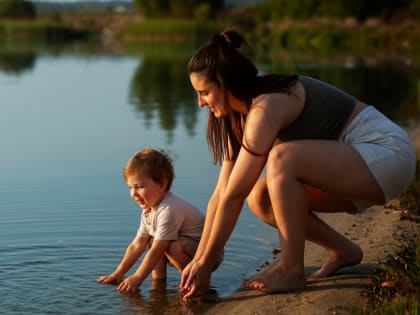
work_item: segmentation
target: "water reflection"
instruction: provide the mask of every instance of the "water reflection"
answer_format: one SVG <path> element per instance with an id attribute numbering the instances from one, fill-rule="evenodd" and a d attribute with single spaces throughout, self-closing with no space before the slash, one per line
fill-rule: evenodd
<path id="1" fill-rule="evenodd" d="M 408 63 L 402 59 L 372 58 L 367 59 L 338 54 L 327 58 L 323 57 L 303 55 L 301 60 L 299 56 L 283 52 L 269 56 L 260 54 L 254 55 L 258 68 L 264 72 L 295 73 L 314 76 L 338 86 L 363 101 L 376 106 L 385 114 L 401 125 L 407 125 L 410 119 L 416 119 L 419 115 L 418 93 L 417 88 L 420 71 L 419 62 L 415 60 Z M 198 110 L 195 94 L 190 84 L 186 70 L 186 65 L 195 48 L 190 45 L 178 45 L 174 46 L 150 44 L 129 48 L 129 53 L 139 56 L 139 64 L 133 73 L 129 89 L 129 102 L 138 116 L 142 118 L 146 129 L 155 124 L 166 132 L 166 143 L 173 143 L 174 131 L 178 124 L 183 124 L 189 136 L 193 136 L 196 129 Z M 23 75 L 25 71 L 31 70 L 34 66 L 38 55 L 36 51 L 18 49 L 14 52 L 13 47 L 8 46 L 6 50 L 0 46 L 0 72 Z M 93 49 L 89 45 L 84 53 L 105 54 L 104 49 Z M 57 47 L 53 48 L 51 54 L 57 54 Z M 83 52 L 83 48 L 78 45 L 78 50 Z M 42 53 L 49 53 L 47 48 Z"/>
<path id="2" fill-rule="evenodd" d="M 151 286 L 148 298 L 143 295 L 142 292 L 120 295 L 126 305 L 130 305 L 129 306 L 128 310 L 133 313 L 143 314 L 141 313 L 150 314 L 164 314 L 164 310 L 168 308 L 172 304 L 177 304 L 179 293 L 175 296 L 174 292 L 170 292 L 171 290 L 167 288 L 166 281 L 161 281 L 151 280 Z"/>
<path id="3" fill-rule="evenodd" d="M 181 120 L 185 127 L 189 135 L 193 135 L 197 121 L 198 110 L 186 70 L 187 59 L 162 59 L 158 56 L 152 57 L 142 58 L 135 72 L 131 81 L 130 92 L 130 102 L 138 113 L 142 115 L 147 129 L 157 119 L 161 129 L 167 131 L 167 142 L 171 144 L 173 136 L 172 131 L 176 128 L 176 124 Z"/>
<path id="4" fill-rule="evenodd" d="M 401 125 L 407 125 L 411 119 L 416 120 L 419 115 L 420 104 L 417 103 L 417 87 L 420 70 L 419 64 L 407 63 L 400 59 L 389 59 L 383 58 L 372 62 L 372 58 L 364 59 L 359 57 L 349 62 L 348 56 L 337 55 L 334 59 L 321 63 L 317 63 L 317 57 L 300 62 L 298 57 L 291 62 L 288 55 L 289 63 L 273 62 L 264 57 L 256 59 L 257 66 L 265 72 L 294 73 L 313 76 L 332 83 L 365 102 L 374 105 L 386 115 Z M 184 123 L 188 131 L 192 134 L 195 126 L 198 108 L 185 69 L 189 56 L 171 58 L 166 52 L 172 48 L 162 48 L 163 54 L 146 54 L 136 70 L 131 83 L 131 101 L 138 112 L 144 116 L 147 128 L 157 118 L 161 128 L 168 131 L 168 142 L 172 141 L 172 135 L 170 131 L 174 129 L 178 118 Z"/>
<path id="5" fill-rule="evenodd" d="M 166 315 L 194 315 L 201 314 L 219 300 L 219 298 L 214 290 L 208 291 L 210 292 L 199 299 L 188 303 L 183 302 L 181 297 L 179 294 L 178 286 L 174 286 L 168 287 L 165 281 L 160 281 L 152 280 L 149 293 L 149 297 L 144 296 L 141 292 L 128 295 L 121 295 L 121 297 L 124 301 L 124 304 L 129 305 L 129 308 L 125 311 L 135 314 Z"/>
<path id="6" fill-rule="evenodd" d="M 416 90 L 418 74 L 420 69 L 402 63 L 398 60 L 384 60 L 378 63 L 373 64 L 369 64 L 364 60 L 360 60 L 350 67 L 345 64 L 333 64 L 319 65 L 315 67 L 308 67 L 303 64 L 296 64 L 293 70 L 285 69 L 283 70 L 313 76 L 334 84 L 366 103 L 373 105 L 386 115 L 396 121 L 402 124 L 406 124 L 407 115 L 417 117 L 420 104 L 416 104 Z"/>
<path id="7" fill-rule="evenodd" d="M 3 148 L 0 166 L 2 177 L 0 193 L 2 221 L 0 240 L 7 248 L 1 252 L 0 273 L 6 281 L 0 290 L 6 314 L 37 313 L 71 313 L 75 309 L 86 314 L 201 314 L 218 299 L 217 294 L 191 305 L 184 305 L 178 295 L 179 274 L 175 273 L 164 286 L 147 281 L 137 295 L 119 295 L 114 289 L 98 285 L 95 281 L 96 275 L 104 274 L 119 262 L 123 248 L 137 226 L 132 204 L 126 196 L 126 188 L 121 179 L 121 169 L 130 153 L 146 145 L 161 146 L 165 140 L 171 144 L 166 147 L 176 154 L 177 180 L 174 190 L 204 210 L 218 173 L 206 151 L 204 130 L 206 111 L 199 110 L 186 71 L 186 64 L 194 49 L 163 46 L 152 48 L 145 46 L 122 53 L 89 46 L 55 47 L 4 47 L 0 44 L 0 78 Z M 266 72 L 291 72 L 312 75 L 333 83 L 366 101 L 375 104 L 403 125 L 419 116 L 419 63 L 408 64 L 394 59 L 365 60 L 355 58 L 351 64 L 341 56 L 325 59 L 316 56 L 306 59 L 288 54 L 285 58 L 255 58 L 259 68 Z M 239 280 L 254 271 L 278 243 L 274 230 L 270 230 L 245 210 L 227 246 L 225 261 L 211 280 L 221 297 L 234 291 L 240 286 Z M 17 75 L 18 79 L 9 84 L 8 78 Z"/>
<path id="8" fill-rule="evenodd" d="M 30 70 L 34 67 L 36 59 L 36 52 L 18 52 L 0 51 L 0 72 L 5 72 L 6 74 L 10 74 L 19 75 L 25 72 Z"/>

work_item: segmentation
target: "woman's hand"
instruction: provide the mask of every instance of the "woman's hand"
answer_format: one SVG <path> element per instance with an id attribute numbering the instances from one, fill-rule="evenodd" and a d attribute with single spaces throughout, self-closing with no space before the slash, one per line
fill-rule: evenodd
<path id="1" fill-rule="evenodd" d="M 181 282 L 180 289 L 181 287 L 181 294 L 184 300 L 186 301 L 203 294 L 209 289 L 209 286 L 212 268 L 209 268 L 207 265 L 196 260 L 192 260 L 184 269 L 182 273 Z"/>

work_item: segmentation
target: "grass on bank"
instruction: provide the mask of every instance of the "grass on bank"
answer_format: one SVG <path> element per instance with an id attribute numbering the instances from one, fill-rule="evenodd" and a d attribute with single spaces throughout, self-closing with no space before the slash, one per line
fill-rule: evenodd
<path id="1" fill-rule="evenodd" d="M 420 240 L 418 236 L 416 239 L 407 238 L 400 240 L 401 248 L 394 254 L 389 256 L 386 262 L 381 264 L 376 267 L 376 274 L 374 278 L 372 287 L 373 309 L 369 314 L 392 315 L 390 314 L 415 315 L 420 314 Z"/>
<path id="2" fill-rule="evenodd" d="M 292 50 L 300 50 L 310 48 L 320 51 L 326 51 L 337 48 L 346 49 L 350 49 L 354 51 L 366 52 L 384 50 L 390 53 L 405 52 L 403 53 L 412 52 L 417 55 L 419 47 L 420 28 L 418 21 L 413 20 L 409 21 L 405 21 L 397 25 L 384 23 L 377 19 L 370 20 L 363 23 L 356 21 L 350 17 L 344 20 L 314 18 L 306 20 L 297 20 L 285 19 L 281 21 L 271 22 L 267 24 L 259 24 L 255 31 L 252 32 L 255 39 L 262 38 L 271 44 L 282 46 Z"/>
<path id="3" fill-rule="evenodd" d="M 220 22 L 208 20 L 204 21 L 193 19 L 189 20 L 185 19 L 144 19 L 146 20 L 128 22 L 125 27 L 124 32 L 124 39 L 131 40 L 148 40 L 157 41 L 161 40 L 170 41 L 190 41 L 196 39 L 209 37 L 212 34 L 220 31 L 224 28 Z"/>
<path id="4" fill-rule="evenodd" d="M 226 28 L 234 27 L 243 33 L 251 44 L 266 45 L 270 47 L 281 47 L 291 51 L 304 51 L 311 50 L 323 52 L 341 49 L 365 53 L 381 51 L 386 51 L 391 54 L 400 53 L 418 56 L 420 31 L 420 23 L 416 20 L 405 20 L 397 24 L 386 24 L 378 18 L 360 22 L 350 17 L 343 19 L 329 19 L 316 17 L 303 20 L 295 20 L 288 18 L 270 21 L 256 19 L 254 16 L 245 16 L 240 12 L 213 18 L 145 18 L 139 14 L 130 12 L 125 13 L 80 11 L 81 12 L 56 12 L 40 15 L 35 21 L 14 20 L 4 21 L 0 20 L 0 40 L 6 36 L 13 39 L 54 38 L 52 34 L 59 34 L 84 31 L 91 37 L 101 38 L 105 29 L 113 38 L 124 41 L 135 42 L 153 41 L 176 42 L 197 41 L 202 42 L 214 33 L 219 32 Z"/>
<path id="5" fill-rule="evenodd" d="M 414 178 L 411 184 L 406 193 L 402 195 L 399 199 L 399 204 L 400 208 L 405 209 L 403 212 L 403 219 L 405 218 L 410 219 L 412 215 L 416 214 L 420 216 L 420 160 L 418 160 L 416 167 L 416 173 Z"/>
<path id="6" fill-rule="evenodd" d="M 4 41 L 17 40 L 36 40 L 48 42 L 56 42 L 65 41 L 69 39 L 81 39 L 89 37 L 87 31 L 77 30 L 62 24 L 43 21 L 18 20 L 0 20 L 0 40 Z"/>

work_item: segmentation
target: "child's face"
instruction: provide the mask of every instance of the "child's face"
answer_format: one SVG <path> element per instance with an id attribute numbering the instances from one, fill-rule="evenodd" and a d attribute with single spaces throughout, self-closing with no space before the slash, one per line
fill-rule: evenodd
<path id="1" fill-rule="evenodd" d="M 141 173 L 137 173 L 127 177 L 127 184 L 129 188 L 130 192 L 130 197 L 142 208 L 147 211 L 150 211 L 152 207 L 157 206 L 163 197 L 166 190 L 166 181 L 159 183 L 155 182 L 151 177 L 145 176 Z"/>

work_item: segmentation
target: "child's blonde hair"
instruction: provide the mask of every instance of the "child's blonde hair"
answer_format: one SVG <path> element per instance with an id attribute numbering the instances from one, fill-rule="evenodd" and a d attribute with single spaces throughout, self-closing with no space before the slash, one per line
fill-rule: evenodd
<path id="1" fill-rule="evenodd" d="M 162 150 L 155 150 L 151 148 L 146 148 L 142 150 L 135 153 L 128 161 L 123 171 L 123 175 L 126 182 L 128 177 L 141 171 L 145 175 L 150 177 L 155 182 L 160 183 L 163 179 L 167 179 L 167 186 L 166 191 L 170 190 L 174 177 L 174 172 L 172 164 L 172 160 L 169 156 L 168 153 Z"/>

